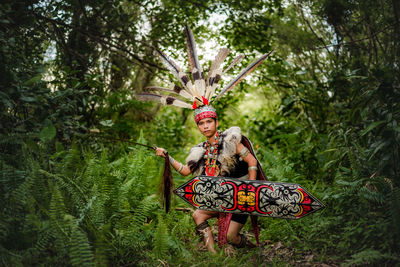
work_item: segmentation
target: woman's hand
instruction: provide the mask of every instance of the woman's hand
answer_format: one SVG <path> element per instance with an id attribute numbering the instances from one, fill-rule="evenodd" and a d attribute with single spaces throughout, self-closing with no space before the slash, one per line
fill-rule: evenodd
<path id="1" fill-rule="evenodd" d="M 155 150 L 157 156 L 164 157 L 165 159 L 167 152 L 164 148 L 160 148 L 156 147 Z"/>

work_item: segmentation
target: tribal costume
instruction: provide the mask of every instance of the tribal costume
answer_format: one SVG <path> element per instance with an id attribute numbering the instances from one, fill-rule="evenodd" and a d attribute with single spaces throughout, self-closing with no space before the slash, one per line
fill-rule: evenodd
<path id="1" fill-rule="evenodd" d="M 240 141 L 257 160 L 258 163 L 257 180 L 267 180 L 259 162 L 255 154 L 251 143 L 248 138 L 242 135 L 239 127 L 232 127 L 220 134 L 220 144 L 218 147 L 216 154 L 216 171 L 214 175 L 210 175 L 207 172 L 207 149 L 208 141 L 203 142 L 191 148 L 190 152 L 186 160 L 186 164 L 190 167 L 191 171 L 194 176 L 203 175 L 216 176 L 222 176 L 247 180 L 248 178 L 248 165 L 241 159 L 240 155 L 236 154 L 236 146 Z M 219 231 L 218 238 L 220 246 L 226 244 L 226 234 L 229 226 L 230 220 L 243 224 L 246 222 L 248 215 L 233 214 L 225 213 L 227 214 L 220 213 L 218 221 Z M 257 242 L 257 245 L 259 243 L 258 236 L 257 217 L 252 215 L 252 222 Z"/>
<path id="2" fill-rule="evenodd" d="M 248 167 L 240 158 L 240 157 L 236 152 L 236 145 L 241 141 L 245 146 L 249 145 L 250 152 L 253 150 L 251 144 L 247 138 L 241 134 L 241 129 L 238 127 L 232 127 L 222 133 L 221 136 L 222 142 L 218 149 L 219 150 L 217 160 L 217 164 L 220 170 L 221 171 L 214 176 L 226 176 L 236 178 L 247 179 Z M 205 159 L 207 140 L 191 148 L 190 152 L 186 160 L 186 162 L 195 176 L 205 174 L 205 167 L 206 157 Z M 261 173 L 261 179 L 265 179 L 264 173 Z M 253 156 L 255 156 L 253 152 Z"/>
<path id="3" fill-rule="evenodd" d="M 137 94 L 137 98 L 142 101 L 156 101 L 165 105 L 171 105 L 183 108 L 193 109 L 196 124 L 208 118 L 218 119 L 215 109 L 210 105 L 213 101 L 219 101 L 220 97 L 232 89 L 268 57 L 271 52 L 263 55 L 244 69 L 217 94 L 215 94 L 220 77 L 242 60 L 243 55 L 237 56 L 224 70 L 221 66 L 230 51 L 226 47 L 220 50 L 212 63 L 206 78 L 198 59 L 194 38 L 190 29 L 186 24 L 185 31 L 190 70 L 192 79 L 185 72 L 180 69 L 176 63 L 159 50 L 155 48 L 155 54 L 159 57 L 166 68 L 170 70 L 181 85 L 173 84 L 168 88 L 153 86 L 147 88 L 148 92 Z M 196 175 L 203 174 L 210 176 L 224 175 L 238 178 L 245 177 L 252 170 L 252 176 L 257 170 L 257 179 L 266 179 L 260 164 L 256 158 L 250 142 L 247 138 L 241 135 L 240 127 L 233 127 L 222 133 L 217 132 L 215 137 L 207 137 L 208 141 L 193 147 L 188 157 L 186 170 L 190 167 L 190 172 Z M 220 245 L 226 243 L 226 236 L 231 219 L 243 224 L 248 216 L 233 215 L 226 213 L 220 213 L 219 220 L 219 237 Z M 169 164 L 175 164 L 174 167 L 180 174 L 184 167 L 182 163 L 178 163 L 164 151 L 162 156 L 166 158 L 164 177 L 164 185 L 168 184 L 163 192 L 168 192 L 172 183 Z M 209 240 L 205 231 L 210 231 L 206 220 L 197 225 L 196 230 L 204 234 L 205 240 Z M 249 161 L 249 157 L 256 166 L 251 166 L 241 161 L 240 157 Z M 258 229 L 256 225 L 256 217 L 252 218 L 258 244 Z M 241 147 L 241 142 L 245 146 L 238 156 L 236 146 Z M 169 206 L 169 192 L 165 196 L 167 211 Z M 167 95 L 148 93 L 152 91 L 168 93 Z M 210 144 L 208 140 L 215 140 L 214 144 Z M 242 236 L 240 243 L 244 240 Z M 253 156 L 248 156 L 249 152 Z"/>

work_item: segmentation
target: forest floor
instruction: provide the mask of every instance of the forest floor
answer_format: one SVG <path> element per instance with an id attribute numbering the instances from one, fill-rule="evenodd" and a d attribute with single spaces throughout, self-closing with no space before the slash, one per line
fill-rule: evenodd
<path id="1" fill-rule="evenodd" d="M 319 255 L 315 255 L 311 252 L 307 253 L 296 253 L 295 249 L 284 246 L 282 242 L 273 243 L 268 241 L 261 245 L 262 249 L 251 248 L 236 249 L 229 245 L 224 249 L 224 254 L 229 257 L 241 258 L 241 255 L 246 255 L 249 261 L 245 266 L 304 266 L 327 267 L 336 267 L 341 265 L 341 263 L 328 257 L 324 256 L 323 258 Z M 200 242 L 197 246 L 200 250 L 206 253 L 205 247 Z M 253 254 L 249 257 L 248 256 L 249 254 Z M 240 266 L 244 265 L 239 264 Z"/>
<path id="2" fill-rule="evenodd" d="M 259 248 L 253 248 L 247 247 L 239 249 L 227 244 L 223 250 L 223 254 L 227 257 L 231 257 L 240 260 L 243 256 L 249 260 L 246 264 L 242 265 L 243 262 L 235 264 L 235 266 L 304 266 L 327 267 L 336 267 L 341 265 L 343 263 L 326 255 L 315 254 L 311 251 L 303 252 L 299 252 L 295 249 L 284 245 L 281 241 L 275 242 L 268 240 L 263 240 L 261 243 Z M 195 247 L 203 253 L 207 253 L 207 251 L 200 239 L 197 239 Z M 254 240 L 254 234 L 243 229 L 243 234 L 250 240 Z M 217 240 L 217 235 L 218 231 L 217 226 L 213 226 L 212 228 L 214 239 Z M 194 241 L 188 238 L 188 239 L 184 241 L 190 243 Z M 225 262 L 228 267 L 230 263 Z M 212 254 L 208 254 L 212 257 Z"/>
<path id="3" fill-rule="evenodd" d="M 296 253 L 295 249 L 290 248 L 285 246 L 280 242 L 273 243 L 268 241 L 263 244 L 263 249 L 261 255 L 264 258 L 265 266 L 313 266 L 322 267 L 335 266 L 339 266 L 340 264 L 329 258 L 322 262 L 319 256 L 315 255 L 311 252 L 307 253 Z"/>

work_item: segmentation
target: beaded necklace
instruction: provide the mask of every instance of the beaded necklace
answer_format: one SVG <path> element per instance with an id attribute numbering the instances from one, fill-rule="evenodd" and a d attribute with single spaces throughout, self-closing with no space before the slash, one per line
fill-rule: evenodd
<path id="1" fill-rule="evenodd" d="M 217 131 L 215 138 L 215 143 L 211 144 L 207 139 L 205 146 L 206 148 L 206 152 L 204 157 L 206 158 L 206 164 L 205 162 L 206 168 L 206 174 L 209 176 L 214 176 L 217 168 L 216 161 L 218 154 L 218 148 L 222 140 L 221 132 Z"/>

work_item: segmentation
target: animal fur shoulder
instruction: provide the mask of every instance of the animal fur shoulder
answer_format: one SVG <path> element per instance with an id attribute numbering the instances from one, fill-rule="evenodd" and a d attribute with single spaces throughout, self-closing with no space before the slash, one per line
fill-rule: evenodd
<path id="1" fill-rule="evenodd" d="M 224 141 L 229 144 L 235 145 L 235 149 L 236 149 L 236 145 L 241 142 L 242 137 L 241 130 L 239 127 L 231 127 L 223 132 Z"/>
<path id="2" fill-rule="evenodd" d="M 240 143 L 242 138 L 241 129 L 238 127 L 232 127 L 223 132 L 222 137 L 223 135 L 223 146 L 221 151 L 218 157 L 218 160 L 221 164 L 221 174 L 226 175 L 228 175 L 234 168 L 237 163 L 236 156 L 235 158 L 236 152 L 236 146 Z"/>
<path id="3" fill-rule="evenodd" d="M 189 154 L 186 159 L 186 163 L 187 165 L 190 161 L 194 161 L 196 162 L 200 160 L 204 155 L 206 151 L 203 145 L 203 141 L 202 143 L 198 144 L 191 148 Z"/>
<path id="4" fill-rule="evenodd" d="M 222 132 L 223 141 L 222 148 L 218 156 L 218 160 L 221 165 L 221 174 L 226 175 L 230 173 L 234 168 L 237 163 L 236 156 L 236 148 L 237 144 L 241 142 L 242 136 L 240 127 L 232 127 Z M 192 147 L 186 159 L 186 163 L 190 168 L 194 175 L 198 175 L 202 173 L 204 168 L 204 162 L 200 160 L 203 158 L 206 151 L 204 147 L 204 142 L 203 142 L 193 147 Z"/>
<path id="5" fill-rule="evenodd" d="M 202 174 L 202 173 L 204 169 L 204 162 L 202 159 L 205 154 L 206 151 L 204 147 L 204 142 L 201 143 L 191 148 L 189 154 L 186 159 L 186 165 L 188 165 L 192 173 L 196 176 Z"/>

